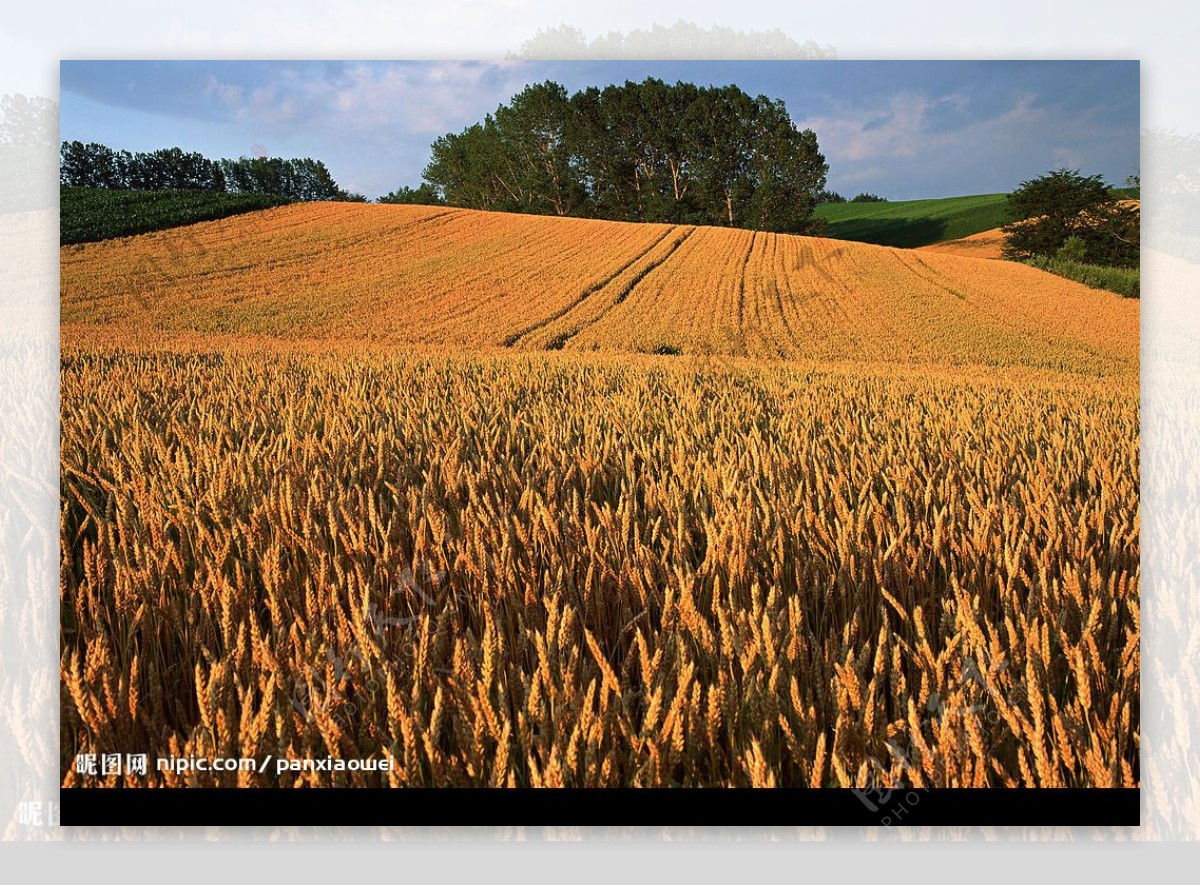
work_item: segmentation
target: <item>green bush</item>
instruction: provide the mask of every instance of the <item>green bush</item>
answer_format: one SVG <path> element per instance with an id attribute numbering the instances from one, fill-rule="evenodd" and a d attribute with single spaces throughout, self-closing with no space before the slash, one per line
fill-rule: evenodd
<path id="1" fill-rule="evenodd" d="M 1070 236 L 1058 250 L 1055 256 L 1055 259 L 1062 262 L 1082 264 L 1085 260 L 1087 251 L 1087 246 L 1083 239 L 1077 236 Z"/>
<path id="2" fill-rule="evenodd" d="M 1050 259 L 1039 256 L 1029 260 L 1027 263 L 1042 270 L 1079 282 L 1092 288 L 1109 291 L 1128 298 L 1140 299 L 1140 272 L 1138 268 L 1102 266 L 1067 259 L 1060 256 Z"/>

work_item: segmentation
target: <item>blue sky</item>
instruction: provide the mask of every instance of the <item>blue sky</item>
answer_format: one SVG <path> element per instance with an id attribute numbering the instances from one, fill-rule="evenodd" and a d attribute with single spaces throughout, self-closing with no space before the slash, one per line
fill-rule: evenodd
<path id="1" fill-rule="evenodd" d="M 552 79 L 572 90 L 652 77 L 706 84 L 735 84 L 751 94 L 783 99 L 797 125 L 813 129 L 830 166 L 829 187 L 850 196 L 864 189 L 896 200 L 1008 191 L 1024 180 L 1064 165 L 1120 183 L 1139 168 L 1139 66 L 1137 62 L 801 61 L 795 62 L 515 61 L 481 62 L 64 61 L 61 66 L 61 135 L 66 140 L 96 141 L 134 151 L 176 146 L 212 157 L 248 155 L 263 150 L 274 156 L 310 156 L 323 160 L 341 186 L 375 197 L 403 184 L 418 184 L 433 139 L 478 121 L 529 83 Z"/>

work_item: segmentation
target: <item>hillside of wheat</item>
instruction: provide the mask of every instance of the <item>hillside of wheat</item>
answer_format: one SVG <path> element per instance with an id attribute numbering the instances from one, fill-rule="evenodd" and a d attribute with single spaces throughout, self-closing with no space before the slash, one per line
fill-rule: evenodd
<path id="1" fill-rule="evenodd" d="M 999 227 L 970 235 L 966 237 L 927 245 L 918 248 L 923 253 L 937 253 L 982 259 L 1001 259 L 1004 236 Z"/>
<path id="2" fill-rule="evenodd" d="M 1136 367 L 1138 305 L 1031 268 L 868 244 L 717 228 L 623 223 L 408 206 L 307 203 L 140 236 L 62 249 L 62 321 L 68 337 L 79 326 L 153 334 L 230 334 L 319 340 L 340 339 L 388 345 L 440 344 L 469 347 L 659 352 L 787 358 L 1015 365 L 1109 373 Z"/>
<path id="3" fill-rule="evenodd" d="M 61 584 L 62 764 L 64 785 L 759 786 L 1120 787 L 1140 782 L 1138 303 L 1011 263 L 820 239 L 686 226 L 628 224 L 415 207 L 317 203 L 62 250 Z M 258 760 L 391 760 L 388 772 L 262 770 L 114 773 L 78 769 L 80 753 Z"/>

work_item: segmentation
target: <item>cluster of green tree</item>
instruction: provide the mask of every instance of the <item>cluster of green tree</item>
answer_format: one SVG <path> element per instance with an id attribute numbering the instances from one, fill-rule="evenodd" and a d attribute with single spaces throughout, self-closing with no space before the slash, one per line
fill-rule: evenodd
<path id="1" fill-rule="evenodd" d="M 814 202 L 816 205 L 837 204 L 843 204 L 847 202 L 846 198 L 838 192 L 830 190 L 823 189 L 814 195 Z"/>
<path id="2" fill-rule="evenodd" d="M 821 190 L 815 197 L 815 203 L 819 205 L 830 204 L 887 202 L 887 198 L 866 192 L 859 193 L 848 200 L 838 192 L 829 190 Z"/>
<path id="3" fill-rule="evenodd" d="M 631 221 L 708 224 L 804 233 L 818 232 L 822 223 L 811 215 L 817 196 L 824 190 L 828 168 L 812 130 L 798 130 L 782 101 L 750 96 L 735 86 L 702 87 L 682 82 L 671 85 L 650 77 L 642 82 L 588 89 L 569 95 L 564 87 L 551 81 L 529 86 L 478 124 L 436 139 L 422 188 L 403 189 L 388 197 L 410 200 L 414 198 L 468 208 Z"/>
<path id="4" fill-rule="evenodd" d="M 1100 175 L 1083 176 L 1079 171 L 1063 168 L 1023 183 L 1006 198 L 1011 221 L 1002 227 L 1005 237 L 1003 253 L 1006 258 L 1024 261 L 1058 259 L 1067 262 L 1107 267 L 1137 267 L 1140 256 L 1140 209 L 1107 184 Z"/>
<path id="5" fill-rule="evenodd" d="M 388 194 L 378 198 L 377 202 L 388 204 L 437 205 L 445 205 L 445 201 L 437 190 L 428 183 L 423 183 L 416 188 L 405 186 L 400 187 Z"/>
<path id="6" fill-rule="evenodd" d="M 186 152 L 176 147 L 147 152 L 116 150 L 101 144 L 63 141 L 60 150 L 60 182 L 62 186 L 127 190 L 200 190 L 238 194 L 267 194 L 298 201 L 323 200 L 363 200 L 361 196 L 347 193 L 337 185 L 323 162 L 309 158 L 243 157 L 236 159 L 211 160 L 196 152 Z"/>

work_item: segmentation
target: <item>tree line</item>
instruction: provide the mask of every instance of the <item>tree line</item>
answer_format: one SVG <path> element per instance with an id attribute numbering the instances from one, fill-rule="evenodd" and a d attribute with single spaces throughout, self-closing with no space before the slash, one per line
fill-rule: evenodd
<path id="1" fill-rule="evenodd" d="M 833 204 L 879 202 L 888 202 L 887 198 L 868 192 L 862 192 L 848 199 L 836 191 L 823 190 L 816 195 L 815 201 L 818 205 L 823 204 Z"/>
<path id="2" fill-rule="evenodd" d="M 61 186 L 131 190 L 197 190 L 241 194 L 254 193 L 274 195 L 290 200 L 361 200 L 366 198 L 345 191 L 339 187 L 322 161 L 309 158 L 246 157 L 212 160 L 196 152 L 187 152 L 175 147 L 146 152 L 115 150 L 102 144 L 63 140 L 60 150 L 60 182 Z"/>
<path id="3" fill-rule="evenodd" d="M 529 86 L 480 122 L 435 140 L 421 188 L 403 188 L 383 199 L 390 202 L 440 202 L 466 208 L 631 221 L 706 224 L 801 233 L 816 233 L 822 223 L 812 215 L 818 196 L 825 192 L 828 166 L 811 129 L 799 130 L 781 100 L 751 96 L 735 86 L 701 86 L 650 79 L 571 93 L 552 80 Z"/>

